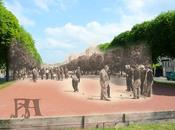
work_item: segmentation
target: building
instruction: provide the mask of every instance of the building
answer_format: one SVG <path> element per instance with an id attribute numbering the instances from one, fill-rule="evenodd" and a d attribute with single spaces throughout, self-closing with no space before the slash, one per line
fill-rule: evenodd
<path id="1" fill-rule="evenodd" d="M 95 53 L 100 53 L 100 52 L 97 47 L 90 47 L 86 49 L 85 52 L 86 55 L 89 56 L 93 55 Z"/>
<path id="2" fill-rule="evenodd" d="M 161 60 L 162 65 L 163 69 L 163 76 L 166 76 L 166 72 L 175 71 L 175 59 L 168 58 L 166 57 L 162 57 Z"/>

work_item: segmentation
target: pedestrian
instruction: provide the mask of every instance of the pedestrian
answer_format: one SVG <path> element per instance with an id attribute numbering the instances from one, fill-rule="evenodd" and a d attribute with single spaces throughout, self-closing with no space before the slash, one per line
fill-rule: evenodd
<path id="1" fill-rule="evenodd" d="M 53 68 L 50 69 L 51 80 L 55 79 L 54 78 L 53 74 L 54 76 Z"/>
<path id="2" fill-rule="evenodd" d="M 108 73 L 109 69 L 108 65 L 104 65 L 106 66 L 100 71 L 100 79 L 101 91 L 101 95 L 100 99 L 103 100 L 110 101 L 107 97 L 107 88 L 109 84 L 109 77 Z"/>
<path id="3" fill-rule="evenodd" d="M 44 75 L 45 71 L 43 67 L 42 69 L 41 67 L 40 74 L 42 81 L 44 79 Z"/>
<path id="4" fill-rule="evenodd" d="M 46 75 L 46 80 L 50 79 L 49 78 L 49 70 L 50 69 L 46 68 L 46 73 L 45 71 Z"/>
<path id="5" fill-rule="evenodd" d="M 143 94 L 145 85 L 144 87 L 144 83 L 146 74 L 146 70 L 144 65 L 141 65 L 140 68 L 140 77 L 141 75 L 140 81 L 141 79 L 140 92 L 142 96 Z"/>
<path id="6" fill-rule="evenodd" d="M 134 99 L 139 99 L 140 97 L 140 87 L 141 83 L 140 78 L 140 70 L 138 65 L 135 65 L 134 73 L 134 77 L 133 90 Z"/>
<path id="7" fill-rule="evenodd" d="M 77 74 L 74 74 L 70 77 L 72 77 L 72 86 L 74 90 L 74 92 L 79 92 L 78 86 L 79 80 L 77 76 L 75 75 Z"/>
<path id="8" fill-rule="evenodd" d="M 110 85 L 108 83 L 107 90 L 107 94 L 108 98 L 111 98 L 110 91 Z M 108 73 L 109 81 L 111 76 L 111 71 L 109 70 L 108 69 Z"/>
<path id="9" fill-rule="evenodd" d="M 65 65 L 64 74 L 65 72 L 65 78 L 67 79 L 69 77 L 68 74 L 68 69 Z"/>
<path id="10" fill-rule="evenodd" d="M 79 80 L 80 83 L 81 74 L 81 71 L 79 65 L 77 69 L 75 72 L 76 75 Z"/>
<path id="11" fill-rule="evenodd" d="M 60 76 L 61 78 L 60 73 L 60 69 L 61 68 L 57 67 L 56 72 L 57 76 L 57 80 L 60 80 Z"/>
<path id="12" fill-rule="evenodd" d="M 145 82 L 146 88 L 146 90 L 144 95 L 148 97 L 151 97 L 152 96 L 152 92 L 153 80 L 153 72 L 150 66 L 147 68 L 145 80 L 146 84 Z"/>
<path id="13" fill-rule="evenodd" d="M 126 71 L 126 81 L 127 87 L 127 91 L 133 91 L 133 84 L 132 86 L 133 82 L 132 80 L 133 80 L 132 76 L 133 78 L 133 74 L 132 69 L 130 65 L 125 65 Z"/>
<path id="14" fill-rule="evenodd" d="M 63 67 L 60 67 L 60 79 L 63 80 L 64 76 L 64 71 Z"/>
<path id="15" fill-rule="evenodd" d="M 37 72 L 36 68 L 33 68 L 32 73 L 32 78 L 33 82 L 36 82 L 37 78 Z"/>

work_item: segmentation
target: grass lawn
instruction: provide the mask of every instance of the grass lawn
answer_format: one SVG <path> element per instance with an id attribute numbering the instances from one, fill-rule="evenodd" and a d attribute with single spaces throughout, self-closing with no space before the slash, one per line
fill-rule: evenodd
<path id="1" fill-rule="evenodd" d="M 13 83 L 15 81 L 0 81 L 0 90 L 6 87 L 7 87 Z"/>
<path id="2" fill-rule="evenodd" d="M 90 129 L 84 129 L 87 130 L 175 130 L 175 123 L 158 123 L 154 124 L 134 124 L 127 127 L 115 128 L 97 128 L 95 129 L 96 128 L 92 129 L 94 128 Z"/>
<path id="3" fill-rule="evenodd" d="M 160 123 L 162 124 L 159 123 L 157 124 L 144 124 L 140 125 L 142 124 L 138 125 L 140 124 L 136 125 L 138 124 L 132 125 L 131 125 L 128 127 L 119 128 L 117 129 L 116 127 L 116 130 L 175 130 L 175 123 Z"/>

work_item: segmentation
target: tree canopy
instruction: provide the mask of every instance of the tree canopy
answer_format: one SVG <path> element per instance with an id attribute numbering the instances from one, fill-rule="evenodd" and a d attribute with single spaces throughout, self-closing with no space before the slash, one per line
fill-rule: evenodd
<path id="1" fill-rule="evenodd" d="M 31 35 L 27 32 L 25 30 L 19 23 L 16 17 L 9 11 L 4 7 L 2 0 L 0 0 L 0 68 L 4 68 L 7 69 L 6 73 L 8 73 L 8 69 L 10 65 L 10 63 L 9 59 L 11 52 L 9 51 L 13 51 L 14 54 L 16 54 L 20 52 L 25 52 L 24 55 L 20 55 L 21 57 L 19 61 L 15 61 L 17 62 L 22 63 L 26 62 L 26 60 L 32 60 L 36 62 L 36 63 L 32 65 L 38 65 L 42 63 L 42 60 L 40 56 L 35 47 L 35 43 Z M 14 45 L 12 44 L 20 44 L 15 46 L 17 47 L 10 47 Z M 21 51 L 16 51 L 19 49 L 16 49 L 18 46 Z M 28 62 L 26 63 L 32 64 L 33 62 L 32 63 Z M 12 50 L 13 49 L 15 50 Z"/>
<path id="2" fill-rule="evenodd" d="M 152 55 L 152 59 L 155 64 L 157 62 L 157 58 L 161 56 L 166 56 L 170 57 L 175 58 L 175 14 L 175 10 L 171 11 L 167 11 L 169 12 L 162 13 L 153 20 L 149 21 L 146 21 L 140 24 L 137 24 L 129 31 L 124 32 L 115 37 L 114 38 L 110 43 L 99 45 L 99 48 L 102 50 L 107 50 L 111 48 L 120 47 L 118 46 L 125 47 L 130 46 L 136 44 L 140 44 L 144 42 L 142 42 L 139 41 L 143 41 L 147 44 L 151 51 Z"/>

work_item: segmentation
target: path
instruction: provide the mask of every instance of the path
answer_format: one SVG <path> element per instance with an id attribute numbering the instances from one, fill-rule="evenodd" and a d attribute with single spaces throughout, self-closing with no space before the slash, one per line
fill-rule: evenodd
<path id="1" fill-rule="evenodd" d="M 125 92 L 126 87 L 121 85 L 111 84 L 111 97 L 112 95 L 111 101 L 104 101 L 100 100 L 99 94 L 100 96 L 100 88 L 98 79 L 94 78 L 82 78 L 80 85 L 80 93 L 74 93 L 71 84 L 71 79 L 67 79 L 63 81 L 47 80 L 39 80 L 35 83 L 27 79 L 23 81 L 18 81 L 8 87 L 1 90 L 0 93 L 0 118 L 8 117 L 12 114 L 14 114 L 14 98 L 36 98 L 40 99 L 40 109 L 43 116 L 51 116 L 70 115 L 95 114 L 108 113 L 129 112 L 154 111 L 171 110 L 175 110 L 175 87 L 154 87 L 154 94 L 152 98 L 148 98 L 144 99 L 144 98 L 133 100 L 131 94 Z"/>

